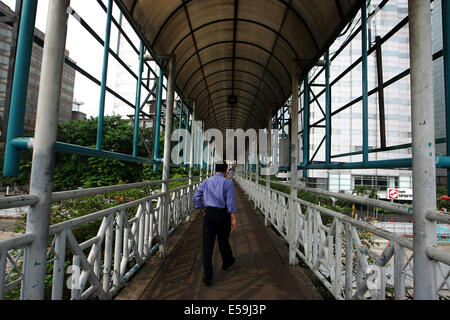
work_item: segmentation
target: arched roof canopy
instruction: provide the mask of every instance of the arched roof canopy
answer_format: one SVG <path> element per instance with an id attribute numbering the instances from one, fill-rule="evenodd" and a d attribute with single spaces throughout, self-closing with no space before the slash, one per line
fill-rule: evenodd
<path id="1" fill-rule="evenodd" d="M 365 1 L 361 0 L 166 0 L 116 0 L 131 24 L 142 37 L 154 55 L 159 56 L 175 55 L 176 59 L 175 72 L 176 76 L 175 83 L 177 90 L 183 97 L 197 101 L 196 112 L 200 120 L 204 120 L 208 128 L 249 128 L 267 123 L 264 119 L 270 109 L 274 113 L 282 106 L 291 94 L 291 72 L 294 61 L 307 61 L 302 73 L 314 65 L 337 36 L 344 28 Z M 228 105 L 227 98 L 232 95 L 237 96 L 237 104 L 233 106 Z"/>

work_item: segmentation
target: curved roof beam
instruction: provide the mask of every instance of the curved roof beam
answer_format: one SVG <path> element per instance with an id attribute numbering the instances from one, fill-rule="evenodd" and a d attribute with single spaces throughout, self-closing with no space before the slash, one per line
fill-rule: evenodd
<path id="1" fill-rule="evenodd" d="M 208 78 L 214 75 L 225 72 L 232 72 L 232 69 L 222 69 L 224 70 L 219 70 L 214 72 L 207 75 L 206 78 Z M 254 77 L 259 80 L 260 79 L 259 76 L 256 75 L 251 72 L 245 70 L 237 69 L 234 71 L 242 73 L 247 74 Z M 193 92 L 197 88 L 199 84 L 203 82 L 203 79 L 202 79 L 195 84 L 188 96 L 191 97 Z M 272 95 L 276 98 L 276 96 L 275 92 L 272 88 L 272 86 L 268 85 L 263 79 L 263 82 L 267 88 L 271 91 Z"/>
<path id="2" fill-rule="evenodd" d="M 221 88 L 210 93 L 210 96 L 218 92 L 226 91 L 227 90 L 232 90 L 229 88 Z M 254 96 L 254 93 L 245 89 L 241 88 L 237 89 L 243 92 L 251 95 L 249 96 Z M 261 107 L 262 106 L 267 112 L 267 108 L 262 101 L 258 98 L 256 98 L 260 104 L 259 107 Z M 197 101 L 200 108 L 203 105 L 203 99 L 201 100 L 199 99 L 199 94 L 197 97 Z M 239 97 L 241 97 L 240 95 Z"/>
<path id="3" fill-rule="evenodd" d="M 210 108 L 216 108 L 216 110 L 218 106 L 223 108 L 219 108 L 221 109 L 225 109 L 222 107 L 227 106 L 228 109 L 231 109 L 230 108 L 227 102 L 225 101 L 218 103 L 212 107 Z M 207 109 L 204 109 L 200 111 L 198 115 L 198 118 L 201 119 L 205 118 L 206 114 L 204 113 L 208 111 Z M 240 102 L 239 105 L 243 107 L 242 109 L 248 110 L 252 107 L 248 104 L 244 102 Z M 261 120 L 266 121 L 260 116 L 263 114 L 259 114 L 258 116 L 258 120 Z M 226 96 L 223 96 L 216 98 L 216 100 L 224 97 L 228 97 Z M 247 99 L 246 101 L 251 101 Z"/>
<path id="4" fill-rule="evenodd" d="M 154 49 L 155 44 L 158 40 L 162 31 L 169 22 L 173 16 L 187 4 L 194 0 L 183 0 L 181 4 L 173 11 L 171 13 L 166 19 L 160 27 L 155 36 L 152 42 L 152 46 Z M 287 7 L 291 11 L 292 11 L 305 27 L 318 50 L 319 47 L 317 40 L 312 32 L 311 28 L 306 22 L 303 18 L 290 4 L 282 0 L 277 1 L 281 3 Z M 258 24 L 274 32 L 276 32 L 273 29 L 257 21 L 246 19 L 241 19 L 237 18 L 238 21 L 245 21 Z M 283 36 L 283 40 L 290 46 L 292 50 L 295 54 L 297 59 L 299 58 L 296 52 L 293 48 L 291 44 Z M 225 21 L 235 21 L 236 19 L 232 18 L 224 19 L 216 20 L 212 22 L 213 23 Z M 212 24 L 208 23 L 191 30 L 194 32 L 201 28 L 210 24 Z M 172 54 L 176 48 L 179 44 L 178 43 L 172 51 Z M 183 41 L 186 36 L 179 41 Z"/>
<path id="5" fill-rule="evenodd" d="M 243 83 L 252 87 L 253 88 L 258 89 L 258 87 L 252 83 L 250 82 L 238 79 L 235 79 L 234 82 Z M 220 80 L 208 85 L 208 88 L 212 88 L 211 87 L 217 84 L 219 84 L 223 82 L 229 82 L 234 81 L 231 79 L 223 79 L 225 80 Z M 270 101 L 271 100 L 267 97 L 266 93 L 261 91 L 261 92 L 266 100 Z M 205 88 L 199 92 L 196 96 L 199 97 L 207 88 Z M 234 88 L 237 90 L 239 90 L 239 88 Z M 275 98 L 277 97 L 273 96 L 274 99 L 277 99 Z"/>
<path id="6" fill-rule="evenodd" d="M 223 113 L 226 111 L 221 112 L 219 111 L 228 107 L 222 107 L 221 109 L 217 109 L 219 115 L 220 114 L 226 114 L 227 116 L 228 117 L 224 117 L 219 126 L 221 127 L 225 127 L 227 129 L 231 129 L 233 122 L 232 124 L 232 119 L 230 114 L 228 113 Z M 245 122 L 246 124 L 246 119 L 245 119 L 238 115 L 234 115 L 234 117 L 233 118 L 238 121 L 233 121 L 238 124 L 237 128 L 242 127 L 243 129 Z M 214 124 L 212 119 L 208 121 L 205 121 L 205 128 L 211 128 L 210 125 Z M 254 119 L 252 123 L 255 127 L 255 130 L 258 122 Z"/>
<path id="7" fill-rule="evenodd" d="M 205 63 L 194 71 L 186 81 L 182 89 L 183 93 L 186 88 L 187 84 L 191 81 L 192 77 L 198 72 L 202 70 L 206 65 L 224 60 L 230 60 L 233 58 L 231 57 L 223 57 L 215 59 L 214 59 Z M 235 57 L 235 59 L 240 60 L 242 60 L 253 63 L 259 66 L 264 70 L 265 66 L 260 63 L 248 58 L 239 57 Z M 281 92 L 284 94 L 284 90 L 281 84 L 275 75 L 269 70 L 266 71 L 273 77 L 273 78 L 277 84 Z"/>
<path id="8" fill-rule="evenodd" d="M 240 95 L 238 96 L 238 100 L 240 99 L 244 99 L 247 101 L 249 101 L 254 105 L 255 100 L 252 100 L 246 96 Z M 214 101 L 216 101 L 216 100 L 224 97 L 228 98 L 229 95 L 228 94 L 226 95 L 222 95 L 218 97 L 214 98 L 211 97 L 211 104 L 214 105 Z M 267 114 L 267 107 L 263 104 L 261 105 L 257 105 L 258 109 L 264 109 L 264 110 Z M 220 89 L 215 91 L 210 95 L 227 90 L 231 90 L 229 89 Z M 203 105 L 198 101 L 197 100 L 199 108 L 200 109 L 205 109 L 200 107 Z M 251 111 L 255 109 L 252 106 L 249 110 L 250 113 Z"/>
<path id="9" fill-rule="evenodd" d="M 242 44 L 248 45 L 252 47 L 254 47 L 263 51 L 274 58 L 280 65 L 284 70 L 289 79 L 290 83 L 291 82 L 291 78 L 290 73 L 286 67 L 281 61 L 278 57 L 277 57 L 270 51 L 256 44 L 251 43 L 246 41 L 236 41 L 229 40 L 225 41 L 221 41 L 209 44 L 201 49 L 200 48 L 198 52 L 200 52 L 214 46 L 231 43 Z M 179 69 L 176 75 L 175 79 L 177 79 L 179 75 L 187 63 L 194 57 L 195 57 L 196 53 L 194 53 L 185 61 Z"/>
<path id="10" fill-rule="evenodd" d="M 246 22 L 248 23 L 257 25 L 270 31 L 275 34 L 277 34 L 277 31 L 270 27 L 260 22 L 248 19 L 244 19 L 240 18 L 242 19 L 237 19 L 237 21 Z M 223 19 L 215 20 L 204 24 L 194 29 L 193 32 L 194 32 L 210 25 L 217 23 L 226 22 L 231 22 L 235 20 L 232 18 L 225 18 Z M 297 59 L 299 59 L 299 58 L 298 54 L 290 42 L 282 35 L 280 35 L 280 37 L 288 46 Z M 187 34 L 175 45 L 173 50 L 171 50 L 171 53 L 175 52 L 178 47 L 185 39 L 189 37 L 190 33 L 188 34 Z"/>

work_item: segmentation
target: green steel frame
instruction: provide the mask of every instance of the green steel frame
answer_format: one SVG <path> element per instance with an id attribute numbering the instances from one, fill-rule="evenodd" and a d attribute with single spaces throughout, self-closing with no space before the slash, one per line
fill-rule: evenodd
<path id="1" fill-rule="evenodd" d="M 122 28 L 122 11 L 118 23 L 112 14 L 113 10 L 117 5 L 111 0 L 107 0 L 107 7 L 101 0 L 97 0 L 97 4 L 105 11 L 106 17 L 105 39 L 103 40 L 76 11 L 70 8 L 69 14 L 74 17 L 87 32 L 104 47 L 102 75 L 101 80 L 96 79 L 93 75 L 79 66 L 66 56 L 65 64 L 72 68 L 100 87 L 100 95 L 96 149 L 59 142 L 57 142 L 56 151 L 91 156 L 111 158 L 117 160 L 144 163 L 154 163 L 154 171 L 162 160 L 158 154 L 161 120 L 160 122 L 163 91 L 168 89 L 163 85 L 164 72 L 159 58 L 151 56 L 160 68 L 159 77 L 143 56 L 146 51 L 152 53 L 151 48 L 147 48 L 140 34 L 140 46 L 139 50 Z M 42 48 L 44 43 L 34 36 L 34 28 L 37 6 L 37 1 L 22 0 L 22 7 L 20 19 L 20 25 L 11 100 L 4 166 L 4 176 L 15 177 L 19 174 L 20 151 L 24 149 L 31 149 L 33 145 L 31 139 L 22 137 L 25 112 L 25 102 L 28 83 L 32 47 L 33 41 Z M 102 150 L 103 137 L 105 98 L 107 92 L 120 100 L 135 110 L 135 124 L 133 142 L 133 155 L 128 155 Z M 137 153 L 137 147 L 139 136 L 139 123 L 140 115 L 150 116 L 142 110 L 152 95 L 157 98 L 157 110 L 155 118 L 154 152 L 153 159 L 139 157 Z M 137 81 L 135 103 L 130 102 L 118 93 L 107 86 L 108 64 L 110 55 Z M 120 42 L 122 37 L 126 40 L 131 47 L 139 56 L 139 69 L 137 74 L 123 61 L 119 55 Z M 115 53 L 110 47 L 111 29 L 113 25 L 118 31 L 117 49 Z M 150 73 L 154 76 L 157 82 L 153 88 L 149 87 Z M 141 93 L 144 88 L 149 93 L 141 105 Z M 147 83 L 144 82 L 142 76 L 145 66 L 148 71 Z M 178 93 L 182 103 L 186 104 L 182 95 Z M 184 115 L 180 114 L 180 126 Z M 185 115 L 190 111 L 185 107 Z"/>
<path id="2" fill-rule="evenodd" d="M 303 96 L 303 105 L 299 112 L 303 119 L 303 128 L 297 133 L 302 137 L 303 145 L 303 161 L 298 165 L 298 169 L 303 169 L 303 177 L 307 177 L 307 170 L 350 169 L 374 169 L 383 168 L 388 169 L 412 167 L 412 158 L 369 161 L 368 154 L 411 148 L 412 143 L 389 146 L 382 146 L 381 148 L 369 149 L 368 142 L 368 100 L 370 96 L 406 77 L 411 73 L 409 68 L 369 91 L 368 86 L 368 56 L 372 54 L 404 27 L 408 24 L 408 15 L 382 37 L 378 39 L 375 46 L 370 46 L 367 25 L 368 20 L 388 3 L 388 0 L 382 2 L 367 15 L 367 9 L 372 7 L 361 6 L 361 23 L 353 32 L 335 53 L 331 57 L 328 50 L 324 55 L 324 60 L 314 76 L 310 78 L 307 73 L 303 79 L 303 85 L 299 88 L 300 96 Z M 331 154 L 331 139 L 332 117 L 358 103 L 362 103 L 363 149 L 359 151 L 337 154 Z M 332 87 L 352 71 L 361 65 L 362 75 L 362 91 L 361 95 L 334 111 L 331 110 Z M 437 52 L 432 56 L 434 61 L 444 56 L 445 68 L 446 112 L 447 136 L 450 135 L 450 83 L 449 79 L 450 75 L 450 43 L 448 39 L 450 32 L 450 6 L 443 0 L 443 27 L 444 49 Z M 340 74 L 330 81 L 330 66 L 337 56 L 361 33 L 361 57 L 357 59 Z M 449 168 L 450 160 L 449 154 L 450 148 L 450 141 L 444 137 L 435 140 L 436 144 L 447 144 L 447 155 L 436 155 L 436 167 Z M 310 156 L 310 132 L 312 128 L 325 128 L 325 133 L 322 141 Z M 281 128 L 290 123 L 288 109 L 282 106 L 274 121 L 281 124 Z M 311 104 L 316 105 L 324 117 L 311 124 L 310 119 Z M 335 159 L 362 154 L 362 162 L 331 162 Z M 325 161 L 314 161 L 316 155 L 325 141 Z M 325 94 L 325 111 L 321 106 L 319 100 Z M 314 94 L 313 87 L 323 87 L 320 92 Z M 325 83 L 319 83 L 318 79 L 324 73 Z M 287 168 L 279 168 L 279 170 L 290 170 Z M 450 178 L 447 184 L 450 188 Z"/>

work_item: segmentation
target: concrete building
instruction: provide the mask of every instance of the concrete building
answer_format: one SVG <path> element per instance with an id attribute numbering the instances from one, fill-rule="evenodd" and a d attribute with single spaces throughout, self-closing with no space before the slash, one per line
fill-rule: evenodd
<path id="1" fill-rule="evenodd" d="M 367 169 L 363 170 L 312 170 L 308 172 L 309 180 L 318 187 L 327 188 L 331 191 L 340 192 L 351 192 L 355 187 L 363 185 L 378 189 L 380 196 L 385 196 L 387 188 L 412 189 L 412 175 L 411 170 Z M 386 146 L 392 146 L 411 143 L 411 120 L 410 81 L 408 76 L 384 89 L 386 136 Z M 348 153 L 362 150 L 362 103 L 360 102 L 332 117 L 331 148 L 331 155 Z M 409 35 L 408 26 L 405 26 L 382 46 L 383 76 L 385 82 L 409 68 Z M 391 0 L 368 22 L 370 46 L 374 46 L 376 37 L 383 37 L 408 14 L 408 0 Z M 332 87 L 332 112 L 343 106 L 362 95 L 362 68 L 360 64 Z M 359 34 L 330 65 L 332 81 L 357 59 L 361 56 L 361 34 Z M 377 94 L 373 94 L 369 99 L 369 149 L 381 148 L 379 107 Z M 403 158 L 412 158 L 412 149 L 408 148 L 386 152 L 369 153 L 369 161 Z M 369 91 L 378 86 L 376 55 L 374 51 L 368 58 L 368 73 Z M 323 138 L 325 132 L 325 128 L 311 128 L 311 145 L 310 154 L 313 154 Z M 362 161 L 362 155 L 332 158 L 332 162 L 357 162 Z M 311 109 L 311 123 L 324 118 L 316 104 Z M 350 32 L 338 38 L 330 50 L 330 55 L 343 44 Z M 314 160 L 325 161 L 325 148 L 324 143 Z M 378 6 L 381 0 L 372 1 L 369 13 Z M 358 15 L 349 31 L 354 29 L 360 22 Z M 312 88 L 315 93 L 319 92 L 322 88 Z M 324 94 L 320 105 L 325 106 Z M 317 83 L 324 81 L 323 77 L 318 79 Z"/>
<path id="2" fill-rule="evenodd" d="M 312 170 L 308 172 L 309 181 L 312 185 L 338 192 L 351 192 L 355 187 L 364 185 L 378 189 L 380 196 L 385 197 L 387 188 L 397 188 L 406 190 L 412 194 L 412 172 L 408 169 L 391 170 L 383 169 L 367 169 L 363 170 Z M 391 146 L 411 143 L 411 121 L 410 80 L 408 76 L 384 89 L 385 102 L 386 146 Z M 332 126 L 331 155 L 348 153 L 362 150 L 362 104 L 358 103 L 350 108 L 332 117 Z M 409 32 L 407 24 L 382 46 L 383 72 L 384 81 L 391 79 L 409 67 Z M 390 0 L 369 22 L 369 40 L 372 46 L 375 45 L 375 36 L 383 37 L 408 14 L 408 0 Z M 332 87 L 332 111 L 333 111 L 362 95 L 361 64 Z M 443 58 L 439 57 L 433 64 L 436 139 L 446 136 Z M 352 63 L 361 56 L 361 36 L 360 33 L 330 65 L 331 81 Z M 369 99 L 369 149 L 381 148 L 380 138 L 378 95 L 374 94 Z M 437 0 L 432 3 L 432 20 L 433 54 L 443 49 L 441 0 Z M 369 160 L 380 160 L 412 157 L 412 148 L 398 150 L 369 154 Z M 377 64 L 375 52 L 368 57 L 369 91 L 377 86 Z M 311 128 L 311 137 L 310 154 L 313 154 L 324 136 L 324 128 Z M 437 185 L 443 185 L 447 181 L 446 170 L 437 168 Z M 311 107 L 311 124 L 323 117 L 316 104 Z M 362 161 L 361 155 L 331 159 L 336 162 Z M 347 38 L 348 34 L 339 37 L 330 49 L 330 53 L 338 49 Z M 325 161 L 325 149 L 324 144 L 319 151 L 315 160 Z M 445 154 L 445 144 L 437 144 L 436 154 Z M 381 0 L 372 1 L 370 12 L 376 8 Z M 360 23 L 357 17 L 351 30 Z M 312 88 L 316 94 L 323 88 Z M 319 102 L 325 106 L 324 97 Z M 317 82 L 325 81 L 322 76 Z"/>
<path id="3" fill-rule="evenodd" d="M 17 34 L 17 15 L 4 3 L 0 2 L 0 16 L 4 17 L 0 25 L 0 117 L 1 127 L 0 150 L 4 151 L 4 142 L 6 137 L 8 114 L 8 109 L 10 102 L 10 93 L 11 89 L 15 55 L 15 50 Z M 24 125 L 24 136 L 31 136 L 34 130 L 35 124 L 40 75 L 43 47 L 34 41 L 33 46 L 27 95 Z M 72 109 L 75 75 L 75 71 L 71 68 L 65 65 L 64 70 L 58 121 L 62 122 L 72 120 Z M 39 30 L 35 28 L 35 39 L 42 44 L 46 35 Z M 70 53 L 66 51 L 67 57 Z"/>

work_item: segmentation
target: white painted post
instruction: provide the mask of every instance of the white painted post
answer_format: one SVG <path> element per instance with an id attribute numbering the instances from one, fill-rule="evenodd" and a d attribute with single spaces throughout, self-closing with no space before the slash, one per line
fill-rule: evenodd
<path id="1" fill-rule="evenodd" d="M 49 0 L 48 15 L 45 41 L 43 52 L 39 94 L 36 119 L 35 136 L 33 143 L 33 156 L 30 186 L 30 194 L 39 196 L 39 202 L 31 207 L 27 217 L 26 233 L 34 234 L 34 242 L 25 248 L 24 265 L 23 272 L 24 276 L 20 299 L 27 300 L 42 300 L 44 296 L 47 253 L 49 232 L 50 206 L 53 183 L 54 160 L 58 118 L 58 110 L 61 92 L 66 38 L 69 0 Z"/>
<path id="2" fill-rule="evenodd" d="M 163 223 L 161 227 L 162 233 L 160 234 L 161 242 L 159 249 L 161 258 L 165 258 L 166 252 L 166 242 L 168 234 L 170 194 L 168 193 L 169 187 L 170 170 L 171 146 L 171 140 L 174 104 L 175 72 L 175 55 L 171 54 L 169 58 L 168 65 L 167 99 L 165 127 L 164 153 L 162 179 L 164 181 L 162 185 L 162 192 L 165 193 L 164 198 L 164 203 L 161 222 Z"/>
<path id="3" fill-rule="evenodd" d="M 291 173 L 290 186 L 290 195 L 291 197 L 289 205 L 289 225 L 287 229 L 288 230 L 289 250 L 289 263 L 294 266 L 297 262 L 295 247 L 295 226 L 297 225 L 296 221 L 298 218 L 294 201 L 297 197 L 297 191 L 296 187 L 297 179 L 297 175 L 298 135 L 298 99 L 299 101 L 298 92 L 298 65 L 297 61 L 293 61 L 293 71 L 291 76 L 292 80 L 292 96 L 291 119 L 291 160 L 290 169 Z"/>
<path id="4" fill-rule="evenodd" d="M 272 111 L 270 107 L 268 112 L 267 119 L 267 153 L 266 168 L 270 168 L 271 164 L 272 164 L 269 160 L 271 156 L 271 151 L 272 145 L 271 147 L 272 121 Z M 271 178 L 270 174 L 267 169 L 266 174 L 266 203 L 265 222 L 265 226 L 269 226 L 270 206 L 271 199 L 270 188 L 270 178 Z"/>
<path id="5" fill-rule="evenodd" d="M 431 15 L 430 2 L 421 0 L 408 0 L 409 18 L 410 60 L 412 132 L 413 166 L 413 188 L 414 198 L 413 202 L 414 212 L 413 237 L 414 255 L 413 260 L 414 292 L 414 299 L 423 300 L 433 300 L 437 299 L 434 262 L 425 254 L 428 247 L 436 246 L 436 222 L 427 220 L 426 215 L 427 210 L 436 210 L 436 186 L 434 113 L 432 49 L 431 28 Z"/>
<path id="6" fill-rule="evenodd" d="M 192 106 L 192 112 L 191 117 L 192 121 L 191 130 L 190 143 L 189 148 L 190 146 L 189 165 L 189 210 L 193 209 L 194 208 L 193 203 L 194 188 L 193 187 L 193 180 L 194 158 L 194 151 L 195 141 L 196 131 L 197 129 L 195 124 L 196 108 L 196 101 L 193 101 Z M 200 166 L 200 180 L 202 177 L 202 170 Z"/>

